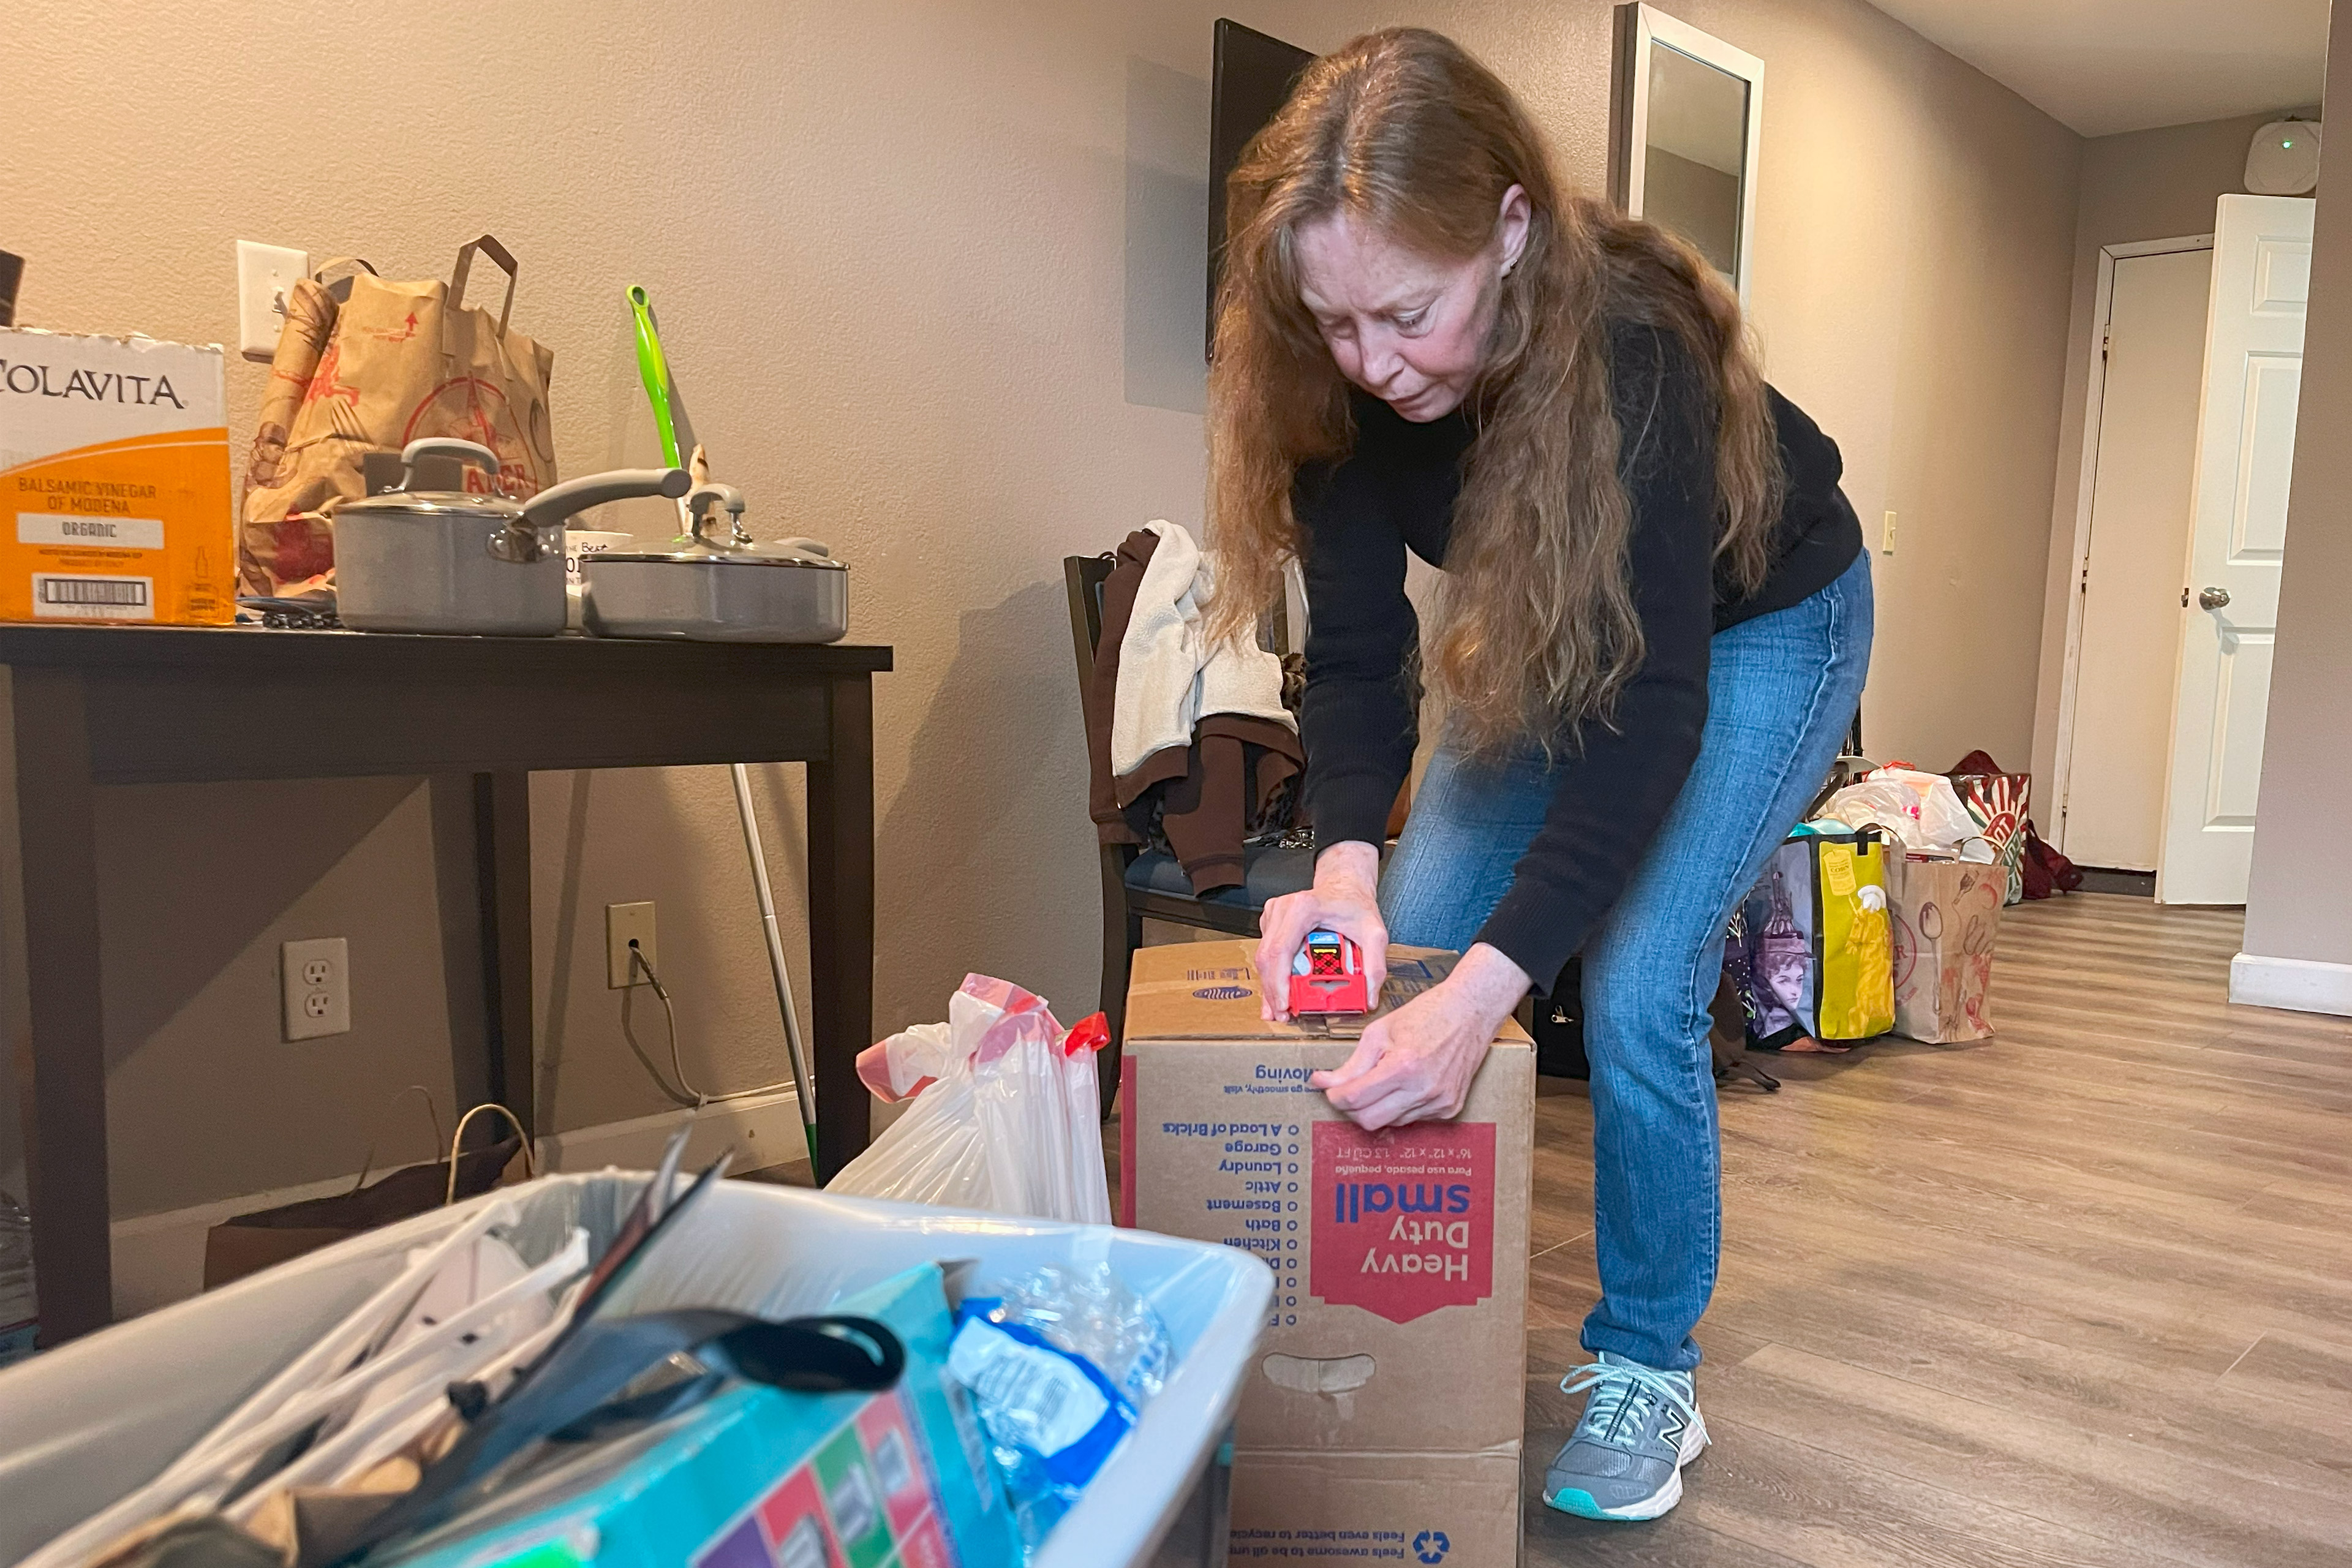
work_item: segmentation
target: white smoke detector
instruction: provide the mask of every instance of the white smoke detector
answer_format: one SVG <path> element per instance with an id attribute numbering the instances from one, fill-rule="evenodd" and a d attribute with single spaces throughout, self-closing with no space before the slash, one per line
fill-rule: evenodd
<path id="1" fill-rule="evenodd" d="M 2284 120 L 2265 124 L 2256 134 L 2250 149 L 2245 174 L 2246 190 L 2256 195 L 2297 195 L 2310 194 L 2317 184 L 2321 153 L 2321 121 Z"/>

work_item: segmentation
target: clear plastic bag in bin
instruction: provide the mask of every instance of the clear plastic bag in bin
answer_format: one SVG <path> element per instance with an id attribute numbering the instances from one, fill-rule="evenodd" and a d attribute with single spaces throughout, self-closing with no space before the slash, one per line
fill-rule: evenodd
<path id="1" fill-rule="evenodd" d="M 1167 1331 L 1150 1307 L 1118 1279 L 1105 1262 L 1090 1265 L 1046 1265 L 1002 1285 L 997 1292 L 1008 1319 L 1030 1324 L 1060 1349 L 1082 1356 L 1102 1371 L 1139 1409 L 1160 1393 L 1173 1356 Z"/>
<path id="2" fill-rule="evenodd" d="M 994 1284 L 995 1294 L 966 1298 L 949 1369 L 970 1391 L 990 1440 L 991 1458 L 1007 1489 L 1026 1548 L 1033 1553 L 1132 1431 L 1140 1409 L 1160 1392 L 1173 1359 L 1172 1345 L 1159 1315 L 1084 1246 L 1068 1265 L 1045 1264 Z"/>

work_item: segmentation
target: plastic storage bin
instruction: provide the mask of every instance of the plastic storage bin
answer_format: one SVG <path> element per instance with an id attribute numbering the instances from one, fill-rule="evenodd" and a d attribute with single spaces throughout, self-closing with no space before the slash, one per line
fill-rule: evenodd
<path id="1" fill-rule="evenodd" d="M 1233 1249 L 1144 1233 L 920 1207 L 735 1181 L 722 1184 L 623 1289 L 621 1310 L 712 1304 L 777 1317 L 821 1310 L 842 1293 L 868 1287 L 919 1262 L 972 1259 L 982 1279 L 1045 1263 L 1103 1258 L 1160 1313 L 1179 1354 L 1172 1373 L 1132 1434 L 1040 1552 L 1032 1568 L 1107 1568 L 1160 1561 L 1223 1562 L 1221 1450 L 1273 1289 L 1265 1266 Z M 530 1224 L 581 1223 L 601 1245 L 645 1175 L 609 1172 L 548 1177 L 371 1233 L 53 1351 L 0 1373 L 0 1562 L 13 1562 L 149 1479 L 259 1384 L 398 1271 L 402 1255 L 478 1205 L 503 1200 L 523 1205 Z"/>

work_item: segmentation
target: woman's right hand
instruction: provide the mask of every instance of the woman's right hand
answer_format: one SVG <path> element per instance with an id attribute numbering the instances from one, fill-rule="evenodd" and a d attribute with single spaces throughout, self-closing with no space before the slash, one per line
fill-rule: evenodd
<path id="1" fill-rule="evenodd" d="M 1255 961 L 1260 982 L 1263 1017 L 1270 1022 L 1290 1019 L 1288 990 L 1295 960 L 1310 931 L 1329 929 L 1353 940 L 1360 949 L 1371 995 L 1378 997 L 1384 981 L 1388 935 L 1376 901 L 1380 856 L 1376 846 L 1350 840 L 1330 846 L 1317 856 L 1315 883 L 1308 890 L 1270 899 L 1261 913 L 1261 937 Z"/>

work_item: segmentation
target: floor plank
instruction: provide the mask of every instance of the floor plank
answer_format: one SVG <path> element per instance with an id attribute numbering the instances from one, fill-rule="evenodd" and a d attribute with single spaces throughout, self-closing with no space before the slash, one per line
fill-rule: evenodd
<path id="1" fill-rule="evenodd" d="M 1781 1094 L 1724 1094 L 1725 1247 L 1698 1386 L 1716 1446 L 1690 1469 L 1684 1505 L 1655 1525 L 1599 1526 L 1529 1508 L 1527 1561 L 1540 1564 L 1679 1564 L 1688 1568 L 1968 1568 L 2072 1564 L 2268 1568 L 2352 1563 L 2352 1020 L 2229 1005 L 2225 990 L 2242 921 L 2237 911 L 2166 908 L 2126 896 L 2080 895 L 2006 911 L 1993 983 L 1994 1038 L 1949 1047 L 1889 1041 L 1838 1058 L 1780 1058 Z M 1582 1357 L 1575 1331 L 1597 1292 L 1591 1240 L 1590 1100 L 1548 1079 L 1538 1099 L 1527 1457 L 1531 1488 L 1572 1426 L 1577 1405 L 1556 1384 Z"/>

